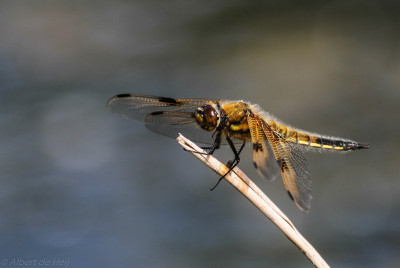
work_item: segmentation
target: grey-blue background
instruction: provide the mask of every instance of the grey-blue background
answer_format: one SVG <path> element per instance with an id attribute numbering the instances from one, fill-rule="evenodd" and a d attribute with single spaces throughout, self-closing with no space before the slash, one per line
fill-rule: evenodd
<path id="1" fill-rule="evenodd" d="M 0 1 L 0 154 L 0 257 L 8 267 L 13 259 L 69 258 L 71 267 L 310 267 L 310 263 L 293 244 L 240 194 L 225 182 L 213 192 L 208 191 L 218 177 L 188 154 L 172 139 L 151 133 L 142 125 L 118 118 L 107 111 L 106 101 L 117 93 L 151 94 L 172 97 L 203 97 L 246 100 L 258 104 L 288 124 L 307 130 L 371 143 L 371 149 L 347 154 L 307 153 L 313 177 L 313 201 L 310 215 L 300 212 L 289 199 L 280 180 L 271 183 L 260 178 L 252 166 L 250 149 L 244 150 L 240 166 L 292 220 L 298 228 L 333 267 L 400 267 L 400 182 L 399 178 L 400 52 L 400 5 L 393 1 L 311 1 L 301 4 L 296 1 L 66 1 Z M 233 154 L 227 149 L 216 154 L 226 162 Z"/>

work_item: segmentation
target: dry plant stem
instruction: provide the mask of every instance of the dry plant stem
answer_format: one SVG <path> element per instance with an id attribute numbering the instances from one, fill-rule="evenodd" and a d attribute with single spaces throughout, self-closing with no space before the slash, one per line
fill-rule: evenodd
<path id="1" fill-rule="evenodd" d="M 236 167 L 229 174 L 225 176 L 225 180 L 231 184 L 239 191 L 265 215 L 305 254 L 316 267 L 330 267 L 313 247 L 297 230 L 291 222 L 267 196 L 240 170 Z M 177 139 L 180 144 L 193 155 L 222 177 L 229 169 L 227 167 L 211 155 L 200 154 L 206 152 L 189 140 L 180 134 Z"/>

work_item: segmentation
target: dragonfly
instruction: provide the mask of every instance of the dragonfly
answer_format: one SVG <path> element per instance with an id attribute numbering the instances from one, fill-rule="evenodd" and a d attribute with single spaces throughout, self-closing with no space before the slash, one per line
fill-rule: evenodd
<path id="1" fill-rule="evenodd" d="M 369 144 L 361 143 L 346 139 L 326 136 L 301 130 L 285 124 L 267 112 L 263 111 L 258 105 L 240 100 L 236 101 L 231 101 L 215 99 L 187 98 L 173 98 L 147 95 L 129 94 L 120 94 L 111 98 L 108 102 L 108 107 L 111 112 L 124 118 L 143 123 L 150 130 L 163 135 L 176 138 L 179 133 L 192 140 L 205 146 L 201 147 L 208 150 L 207 154 L 211 155 L 222 145 L 229 145 L 234 155 L 234 159 L 228 162 L 229 172 L 240 162 L 240 155 L 246 143 L 252 144 L 254 166 L 260 175 L 271 181 L 280 175 L 290 198 L 301 211 L 309 212 L 311 203 L 311 177 L 308 163 L 304 152 L 309 148 L 342 152 L 369 148 Z M 222 180 L 223 176 L 213 188 Z"/>

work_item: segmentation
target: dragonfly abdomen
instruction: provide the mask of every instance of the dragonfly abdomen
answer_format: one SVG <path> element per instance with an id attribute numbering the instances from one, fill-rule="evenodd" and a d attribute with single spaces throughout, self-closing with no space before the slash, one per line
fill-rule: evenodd
<path id="1" fill-rule="evenodd" d="M 308 135 L 310 140 L 309 146 L 316 148 L 320 148 L 325 149 L 339 151 L 350 151 L 369 148 L 369 144 L 360 144 L 354 141 L 347 140 L 343 140 L 332 138 L 321 137 L 317 136 L 313 136 L 306 134 L 303 135 Z M 297 142 L 301 144 L 303 143 L 299 142 Z"/>
<path id="2" fill-rule="evenodd" d="M 316 148 L 339 151 L 349 151 L 369 148 L 369 144 L 361 144 L 354 141 L 327 137 L 309 134 L 304 132 L 293 129 L 282 124 L 271 120 L 269 124 L 272 129 L 288 141 L 302 145 L 311 147 Z"/>

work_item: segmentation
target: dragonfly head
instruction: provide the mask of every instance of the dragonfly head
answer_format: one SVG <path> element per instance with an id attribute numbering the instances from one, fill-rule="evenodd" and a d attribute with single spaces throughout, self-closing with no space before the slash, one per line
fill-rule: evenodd
<path id="1" fill-rule="evenodd" d="M 202 128 L 209 131 L 214 130 L 218 125 L 220 120 L 220 116 L 217 108 L 216 106 L 215 108 L 213 104 L 205 104 L 205 105 L 198 107 L 195 113 L 195 117 L 198 123 L 201 127 Z"/>

